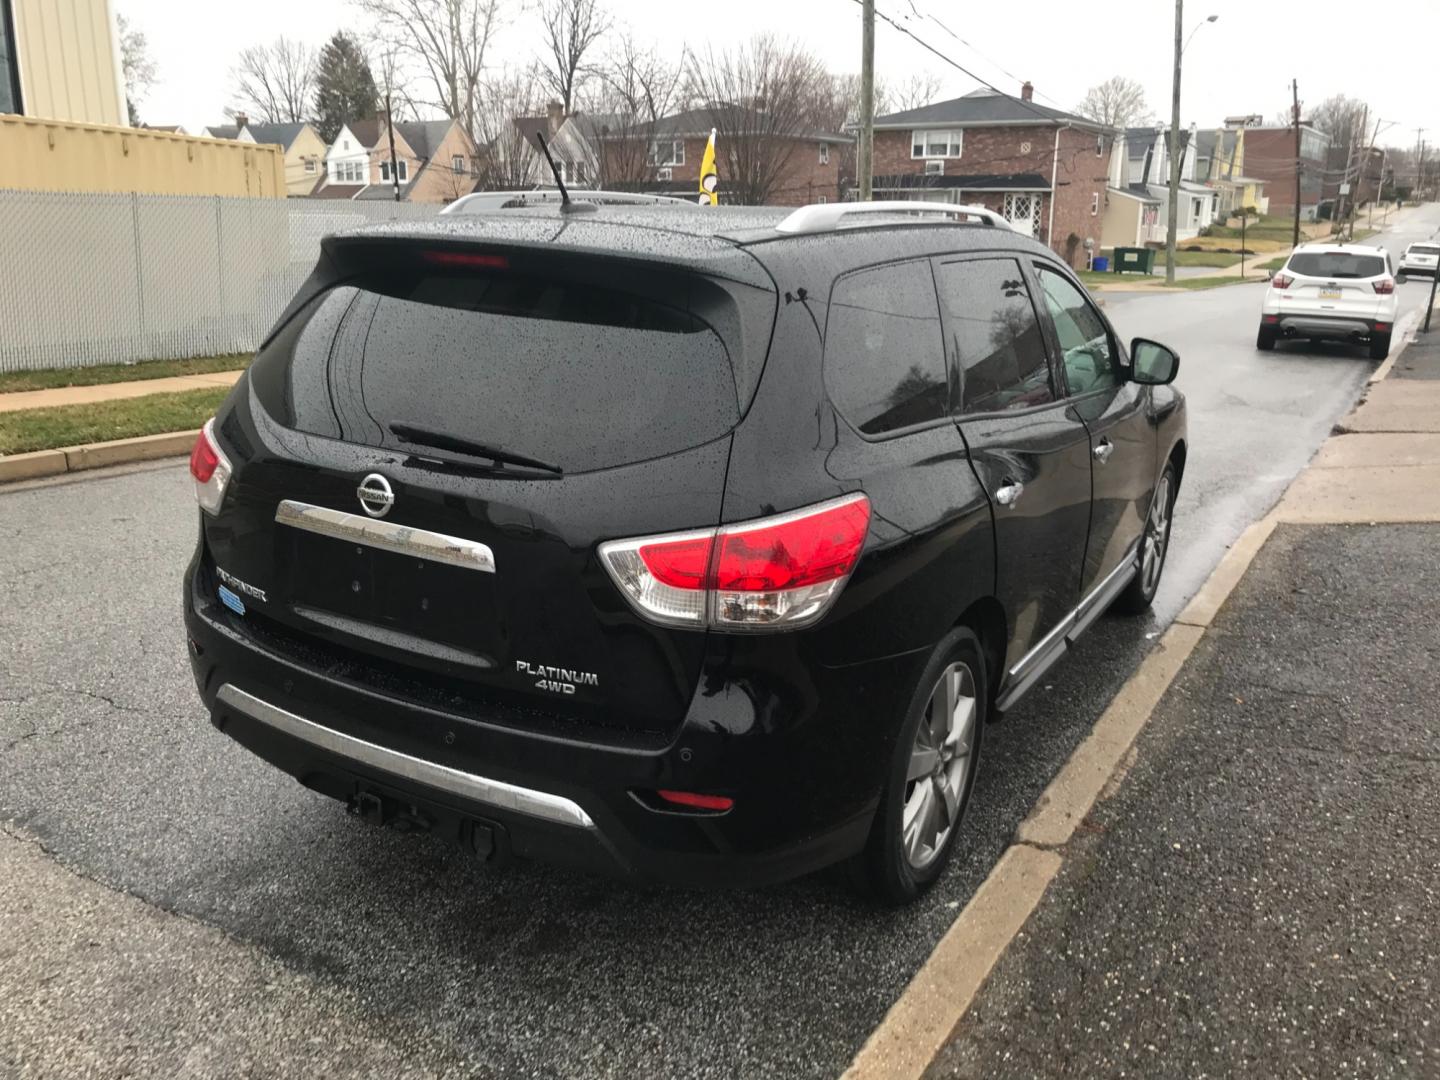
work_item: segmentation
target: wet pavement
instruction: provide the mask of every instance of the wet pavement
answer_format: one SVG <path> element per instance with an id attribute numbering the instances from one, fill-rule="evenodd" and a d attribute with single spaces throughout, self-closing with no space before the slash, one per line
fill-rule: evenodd
<path id="1" fill-rule="evenodd" d="M 1440 631 L 1432 601 L 1440 592 L 1440 525 L 1324 526 L 1280 525 L 1152 717 L 1119 793 L 1096 807 L 1065 851 L 1065 866 L 1026 928 L 997 966 L 929 1076 L 1440 1076 L 1440 771 Z"/>
<path id="2" fill-rule="evenodd" d="M 1265 512 L 1353 401 L 1373 365 L 1357 352 L 1256 354 L 1253 345 L 1256 287 L 1238 286 L 1204 293 L 1106 297 L 1121 334 L 1154 336 L 1182 352 L 1181 388 L 1190 396 L 1192 447 L 1167 574 L 1152 618 L 1103 618 L 1018 710 L 990 732 L 962 848 L 941 883 L 923 902 L 903 912 L 877 912 L 853 899 L 836 873 L 768 891 L 711 895 L 643 890 L 542 866 L 522 865 L 497 874 L 432 840 L 373 831 L 244 752 L 208 725 L 190 682 L 179 619 L 180 573 L 194 540 L 196 511 L 183 465 L 136 469 L 0 493 L 0 824 L 33 837 L 71 870 L 161 909 L 190 916 L 354 1002 L 370 1033 L 383 1040 L 429 1033 L 431 1052 L 461 1071 L 500 1076 L 827 1076 L 842 1070 L 1012 838 L 1015 827 L 1150 645 L 1244 526 Z"/>

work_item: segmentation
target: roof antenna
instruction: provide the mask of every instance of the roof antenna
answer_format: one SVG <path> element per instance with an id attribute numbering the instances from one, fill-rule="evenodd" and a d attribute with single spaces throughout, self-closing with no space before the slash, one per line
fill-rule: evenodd
<path id="1" fill-rule="evenodd" d="M 561 214 L 594 212 L 597 208 L 594 203 L 576 203 L 572 201 L 562 178 L 560 170 L 547 145 L 543 135 L 537 130 L 535 137 L 545 158 L 549 165 L 562 197 Z"/>

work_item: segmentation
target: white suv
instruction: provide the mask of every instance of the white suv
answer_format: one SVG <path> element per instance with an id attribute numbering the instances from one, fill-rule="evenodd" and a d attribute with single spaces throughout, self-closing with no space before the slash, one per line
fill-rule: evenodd
<path id="1" fill-rule="evenodd" d="M 1284 268 L 1273 275 L 1263 303 L 1257 342 L 1259 350 L 1272 350 L 1279 339 L 1331 340 L 1368 342 L 1371 359 L 1384 359 L 1388 353 L 1398 306 L 1394 268 L 1388 253 L 1382 248 L 1349 244 L 1311 244 L 1295 249 Z"/>
<path id="2" fill-rule="evenodd" d="M 1398 269 L 1401 274 L 1421 274 L 1433 276 L 1437 270 L 1437 261 L 1440 261 L 1440 241 L 1411 243 L 1401 256 Z"/>

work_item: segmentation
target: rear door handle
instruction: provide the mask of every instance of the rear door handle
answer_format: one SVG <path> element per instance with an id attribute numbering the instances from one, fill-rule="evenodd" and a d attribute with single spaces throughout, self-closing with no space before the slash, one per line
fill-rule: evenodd
<path id="1" fill-rule="evenodd" d="M 1024 492 L 1024 484 L 1018 481 L 1009 480 L 995 491 L 995 499 L 1000 505 L 1008 507 L 1013 506 Z"/>
<path id="2" fill-rule="evenodd" d="M 1104 437 L 1093 449 L 1093 457 L 1102 464 L 1107 463 L 1115 449 L 1114 444 L 1110 441 L 1108 437 Z"/>

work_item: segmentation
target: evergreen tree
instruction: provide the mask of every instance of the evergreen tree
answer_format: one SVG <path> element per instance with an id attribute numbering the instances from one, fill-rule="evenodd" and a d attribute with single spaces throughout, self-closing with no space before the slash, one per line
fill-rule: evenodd
<path id="1" fill-rule="evenodd" d="M 378 107 L 377 88 L 368 62 L 358 39 L 347 31 L 337 31 L 320 52 L 316 77 L 315 108 L 315 126 L 326 143 L 333 142 L 343 124 L 376 116 Z"/>

